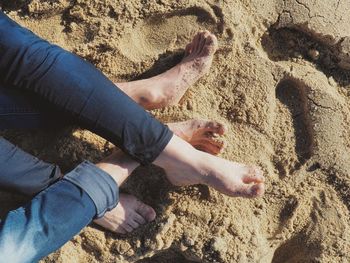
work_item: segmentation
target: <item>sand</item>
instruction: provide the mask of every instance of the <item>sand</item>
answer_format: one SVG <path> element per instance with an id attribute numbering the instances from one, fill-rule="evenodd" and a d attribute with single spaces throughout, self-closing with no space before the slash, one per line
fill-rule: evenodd
<path id="1" fill-rule="evenodd" d="M 208 29 L 217 35 L 220 46 L 214 60 L 212 70 L 187 92 L 180 105 L 152 112 L 161 121 L 178 121 L 196 117 L 219 120 L 227 125 L 228 131 L 224 138 L 227 146 L 221 156 L 230 160 L 258 164 L 263 168 L 266 176 L 267 191 L 263 198 L 254 200 L 227 197 L 206 186 L 174 188 L 166 180 L 162 171 L 154 167 L 139 168 L 123 188 L 154 207 L 159 215 L 154 222 L 125 237 L 106 232 L 93 225 L 86 227 L 60 250 L 47 257 L 43 262 L 242 262 L 350 262 L 350 160 L 349 156 L 350 88 L 350 1 L 275 0 L 271 1 L 247 0 L 209 0 L 205 1 L 185 0 L 180 1 L 158 0 L 143 1 L 131 0 L 28 0 L 4 1 L 0 4 L 12 18 L 41 36 L 89 60 L 113 80 L 124 81 L 152 76 L 176 64 L 183 54 L 183 47 L 199 29 Z M 95 162 L 106 155 L 113 146 L 90 132 L 63 127 L 61 131 L 5 132 L 5 137 L 39 157 L 59 164 L 66 172 L 85 158 Z M 8 204 L 1 214 L 20 203 L 23 199 L 1 194 L 1 202 Z"/>

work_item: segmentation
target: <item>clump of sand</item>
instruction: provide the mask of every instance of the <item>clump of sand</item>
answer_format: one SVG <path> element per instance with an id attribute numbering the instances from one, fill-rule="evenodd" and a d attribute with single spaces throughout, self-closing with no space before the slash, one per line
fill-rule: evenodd
<path id="1" fill-rule="evenodd" d="M 60 250 L 46 258 L 43 262 L 285 262 L 350 262 L 350 176 L 349 141 L 350 103 L 350 33 L 349 4 L 345 1 L 276 0 L 272 1 L 244 0 L 210 1 L 136 1 L 92 0 L 80 1 L 58 0 L 13 1 L 0 1 L 0 5 L 18 22 L 28 27 L 41 36 L 74 52 L 93 63 L 112 79 L 125 81 L 154 75 L 174 65 L 181 57 L 185 45 L 198 30 L 206 28 L 217 35 L 220 46 L 214 61 L 212 71 L 189 90 L 179 106 L 154 111 L 155 116 L 164 121 L 176 121 L 195 117 L 220 120 L 230 128 L 225 137 L 227 148 L 221 156 L 232 160 L 262 165 L 267 178 L 267 192 L 263 198 L 254 200 L 226 197 L 205 186 L 174 188 L 165 180 L 163 172 L 155 167 L 139 168 L 123 189 L 134 194 L 147 203 L 154 206 L 158 214 L 156 221 L 125 237 L 105 232 L 92 225 L 86 228 Z M 8 132 L 4 136 L 42 158 L 59 163 L 66 171 L 85 158 L 96 162 L 113 146 L 89 132 L 66 128 L 55 133 L 39 132 L 28 133 Z M 2 200 L 9 200 L 9 195 L 2 195 Z M 12 203 L 7 209 L 19 203 Z"/>

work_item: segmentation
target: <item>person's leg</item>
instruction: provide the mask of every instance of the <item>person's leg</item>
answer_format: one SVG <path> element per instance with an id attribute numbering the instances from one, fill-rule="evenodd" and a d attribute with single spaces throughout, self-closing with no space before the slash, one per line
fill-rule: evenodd
<path id="1" fill-rule="evenodd" d="M 20 90 L 8 88 L 0 86 L 0 130 L 9 129 L 25 129 L 48 128 L 58 128 L 73 124 L 74 122 L 66 115 L 56 110 L 48 105 L 34 94 Z M 217 122 L 213 121 L 193 119 L 184 122 L 168 123 L 167 125 L 172 132 L 195 147 L 197 149 L 216 155 L 223 149 L 223 145 L 222 141 L 216 139 L 217 135 L 223 135 L 225 129 L 223 125 Z M 130 97 L 134 100 L 135 100 L 135 97 Z"/>
<path id="2" fill-rule="evenodd" d="M 187 46 L 185 50 L 185 55 L 183 59 L 179 64 L 167 71 L 152 78 L 122 83 L 116 83 L 116 85 L 135 101 L 146 109 L 150 110 L 177 104 L 183 96 L 187 89 L 201 77 L 209 71 L 213 58 L 218 46 L 216 36 L 206 31 L 202 32 L 199 32 Z"/>
<path id="3" fill-rule="evenodd" d="M 265 186 L 264 185 L 265 180 L 262 172 L 259 167 L 232 162 L 197 150 L 191 145 L 175 135 L 174 136 L 159 157 L 155 160 L 154 164 L 163 168 L 166 172 L 168 180 L 173 184 L 179 186 L 198 184 L 206 184 L 229 196 L 236 197 L 246 197 L 251 198 L 263 196 Z"/>
<path id="4" fill-rule="evenodd" d="M 0 223 L 0 251 L 1 259 L 5 262 L 21 263 L 26 262 L 35 262 L 57 249 L 70 239 L 95 218 L 97 220 L 110 210 L 116 206 L 118 202 L 118 188 L 130 174 L 139 165 L 128 157 L 117 153 L 111 156 L 95 166 L 89 162 L 85 162 L 80 165 L 71 172 L 65 175 L 63 179 L 41 192 L 27 204 L 9 213 Z M 130 225 L 138 224 L 138 220 L 146 221 L 150 219 L 146 216 L 153 216 L 152 211 L 148 210 L 143 212 L 147 215 L 143 218 L 141 214 L 136 213 L 125 224 L 125 229 Z"/>
<path id="5" fill-rule="evenodd" d="M 7 86 L 33 92 L 47 101 L 58 109 L 70 114 L 79 125 L 87 128 L 115 144 L 137 161 L 143 164 L 148 164 L 154 161 L 170 140 L 173 134 L 169 129 L 154 118 L 117 87 L 113 83 L 91 64 L 71 53 L 64 50 L 41 39 L 28 30 L 21 27 L 0 11 L 0 81 Z"/>
<path id="6" fill-rule="evenodd" d="M 0 165 L 1 169 L 0 178 L 0 190 L 15 193 L 19 193 L 31 197 L 39 193 L 63 177 L 58 166 L 44 162 L 20 149 L 4 139 L 0 137 Z M 155 218 L 155 213 L 153 209 L 140 201 L 134 196 L 126 194 L 120 194 L 119 198 L 119 202 L 117 206 L 113 211 L 113 223 L 109 225 L 109 229 L 116 232 L 121 233 L 129 232 L 140 225 L 146 222 L 151 221 Z M 129 159 L 119 153 L 114 153 L 98 165 L 104 165 L 116 162 L 133 163 L 129 157 Z M 106 221 L 99 220 L 97 223 L 104 225 Z"/>
<path id="7" fill-rule="evenodd" d="M 0 58 L 0 77 L 6 84 L 6 88 L 13 90 L 16 88 L 33 92 L 43 97 L 59 108 L 71 113 L 79 119 L 79 123 L 87 126 L 100 135 L 110 140 L 142 163 L 148 163 L 156 158 L 169 141 L 172 135 L 168 129 L 138 107 L 106 78 L 89 64 L 70 53 L 65 51 L 42 40 L 27 30 L 20 27 L 0 13 Z M 208 70 L 217 47 L 217 41 L 215 37 L 207 32 L 198 33 L 186 50 L 187 54 L 183 61 L 176 67 L 156 78 L 122 85 L 129 96 L 141 104 L 139 91 L 149 90 L 152 85 L 157 94 L 167 94 L 165 100 L 160 105 L 156 98 L 148 102 L 159 107 L 166 101 L 169 104 L 176 102 L 183 94 L 190 84 L 195 81 Z M 211 148 L 216 148 L 213 153 L 222 147 L 215 142 Z M 140 88 L 140 82 L 146 88 Z M 151 105 L 144 105 L 147 109 Z M 207 140 L 196 140 L 197 142 Z M 206 148 L 203 144 L 201 148 Z"/>
<path id="8" fill-rule="evenodd" d="M 143 164 L 149 164 L 156 159 L 156 164 L 164 168 L 170 181 L 179 185 L 195 183 L 205 183 L 230 196 L 248 196 L 252 197 L 262 195 L 264 188 L 263 177 L 259 169 L 249 166 L 230 162 L 198 151 L 177 136 L 173 136 L 169 129 L 160 123 L 147 113 L 120 90 L 100 72 L 93 67 L 76 56 L 42 40 L 29 31 L 20 27 L 6 16 L 0 12 L 0 79 L 7 84 L 33 91 L 40 95 L 52 104 L 76 117 L 81 125 L 85 124 L 91 130 L 114 143 L 131 156 Z M 175 171 L 176 167 L 183 169 L 181 174 Z"/>
<path id="9" fill-rule="evenodd" d="M 4 191 L 15 192 L 30 196 L 32 196 L 43 190 L 56 181 L 62 176 L 58 166 L 44 162 L 31 155 L 26 153 L 0 136 L 0 166 L 1 170 L 0 177 L 0 190 Z"/>
<path id="10" fill-rule="evenodd" d="M 0 246 L 1 262 L 11 262 L 16 263 L 37 262 L 42 258 L 55 251 L 68 241 L 90 222 L 96 214 L 96 209 L 94 204 L 89 195 L 75 185 L 65 180 L 62 180 L 43 191 L 26 205 L 8 213 L 6 217 L 0 222 Z"/>
<path id="11" fill-rule="evenodd" d="M 58 180 L 60 173 L 58 166 L 43 162 L 21 150 L 0 137 L 0 166 L 3 168 L 0 177 L 0 189 L 32 196 Z M 24 92 L 18 92 L 15 90 L 0 88 L 0 110 L 3 114 L 0 118 L 1 128 L 38 128 L 47 126 L 50 121 L 56 113 L 53 109 L 37 106 L 36 101 L 40 102 L 36 97 Z M 131 232 L 140 225 L 146 222 L 151 221 L 155 218 L 155 213 L 153 209 L 140 201 L 136 197 L 126 194 L 120 194 L 119 202 L 116 208 L 109 212 L 102 218 L 94 221 L 98 224 L 105 228 L 114 232 L 121 233 Z M 170 129 L 184 139 L 196 147 L 213 154 L 217 154 L 221 150 L 223 145 L 219 141 L 215 140 L 215 134 L 222 134 L 225 128 L 220 124 L 216 122 L 197 120 L 191 120 L 184 122 L 168 124 Z M 66 123 L 64 119 L 60 123 L 62 126 Z"/>
<path id="12" fill-rule="evenodd" d="M 0 130 L 11 129 L 17 129 L 58 128 L 71 124 L 70 118 L 61 112 L 59 112 L 47 103 L 30 92 L 7 87 L 0 84 Z"/>

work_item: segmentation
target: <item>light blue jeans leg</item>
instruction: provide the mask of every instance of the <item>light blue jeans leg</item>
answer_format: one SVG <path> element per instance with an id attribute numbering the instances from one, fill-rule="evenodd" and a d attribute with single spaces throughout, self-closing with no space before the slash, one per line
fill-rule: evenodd
<path id="1" fill-rule="evenodd" d="M 55 251 L 68 241 L 90 222 L 96 214 L 96 208 L 94 203 L 87 193 L 80 188 L 70 182 L 65 180 L 61 180 L 39 194 L 26 205 L 10 212 L 0 224 L 0 263 L 18 263 L 35 262 Z"/>
<path id="2" fill-rule="evenodd" d="M 108 174 L 89 162 L 85 161 L 68 174 L 61 180 L 48 187 L 37 195 L 27 204 L 13 211 L 9 212 L 5 218 L 0 222 L 0 263 L 16 263 L 35 262 L 55 251 L 68 241 L 96 217 L 102 217 L 105 212 L 115 207 L 118 201 L 118 187 L 112 178 Z M 28 156 L 19 154 L 17 160 Z M 14 162 L 17 166 L 21 166 L 22 162 Z"/>

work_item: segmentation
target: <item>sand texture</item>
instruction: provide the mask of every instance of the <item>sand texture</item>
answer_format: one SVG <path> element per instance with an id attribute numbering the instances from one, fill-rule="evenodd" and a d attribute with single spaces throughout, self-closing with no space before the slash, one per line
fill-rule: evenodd
<path id="1" fill-rule="evenodd" d="M 13 1 L 1 0 L 0 5 L 12 18 L 41 36 L 89 60 L 113 80 L 124 81 L 153 76 L 176 64 L 183 57 L 184 47 L 198 30 L 207 29 L 218 35 L 219 47 L 210 74 L 204 77 L 187 92 L 180 105 L 154 111 L 154 115 L 164 122 L 200 118 L 219 120 L 227 125 L 228 131 L 224 138 L 227 146 L 221 156 L 234 161 L 259 164 L 265 170 L 267 190 L 263 198 L 255 200 L 226 197 L 205 186 L 174 188 L 165 179 L 163 172 L 156 167 L 139 168 L 122 189 L 156 208 L 158 216 L 154 222 L 125 237 L 106 232 L 93 225 L 87 227 L 60 250 L 46 258 L 42 262 L 138 262 L 142 263 L 157 262 L 271 262 L 275 263 L 318 262 L 350 263 L 350 127 L 350 0 L 274 0 L 270 1 L 250 0 L 144 0 L 21 0 Z M 65 172 L 84 159 L 99 161 L 113 146 L 92 133 L 71 128 L 63 128 L 59 131 L 5 132 L 5 137 L 39 157 L 59 164 Z M 6 203 L 6 209 L 17 206 L 23 199 L 1 194 L 1 204 Z"/>

